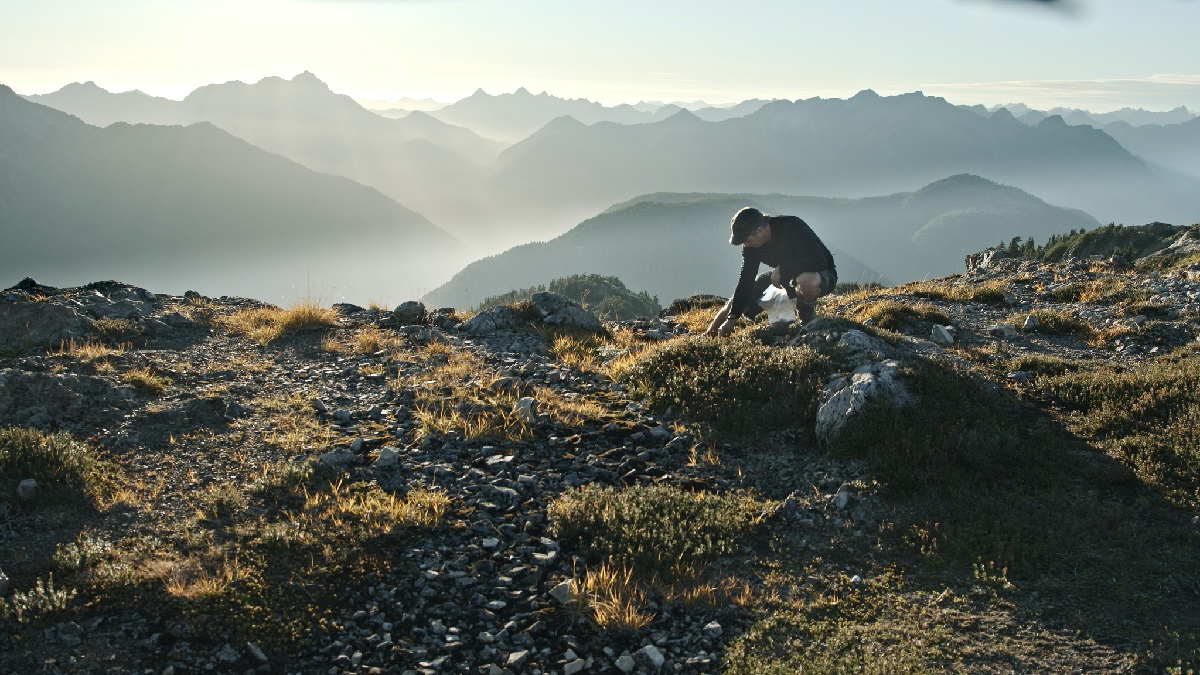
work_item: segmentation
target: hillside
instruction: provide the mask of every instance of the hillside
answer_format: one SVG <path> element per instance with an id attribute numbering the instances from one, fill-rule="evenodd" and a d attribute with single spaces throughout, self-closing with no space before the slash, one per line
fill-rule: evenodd
<path id="1" fill-rule="evenodd" d="M 58 111 L 23 100 L 7 88 L 0 88 L 0 215 L 8 241 L 0 252 L 0 268 L 12 276 L 10 283 L 27 274 L 66 283 L 118 276 L 182 293 L 177 285 L 192 280 L 224 293 L 238 291 L 264 298 L 296 297 L 308 291 L 366 299 L 366 294 L 388 289 L 406 296 L 462 259 L 462 244 L 421 216 L 369 188 L 339 177 L 318 173 L 238 139 L 206 122 L 186 127 L 114 124 L 101 130 Z"/>
<path id="2" fill-rule="evenodd" d="M 752 194 L 730 195 L 650 194 L 616 205 L 550 241 L 523 245 L 472 263 L 425 297 L 432 304 L 467 308 L 500 291 L 548 283 L 552 278 L 586 272 L 616 276 L 633 288 L 644 289 L 660 298 L 684 297 L 696 293 L 731 294 L 740 263 L 740 249 L 728 245 L 729 218 L 741 207 L 753 204 L 768 213 L 798 215 L 811 225 L 834 253 L 841 282 L 887 281 L 905 281 L 942 275 L 957 269 L 963 255 L 1016 236 L 1044 241 L 1050 234 L 1099 225 L 1085 213 L 1051 206 L 1024 192 L 967 174 L 940 180 L 915 192 L 855 200 Z"/>
<path id="3" fill-rule="evenodd" d="M 1200 178 L 1200 117 L 1182 123 L 1158 125 L 1152 124 L 1133 126 L 1125 122 L 1114 122 L 1103 127 L 1104 131 L 1114 138 L 1134 154 L 1154 164 L 1183 173 L 1194 179 Z"/>
<path id="4" fill-rule="evenodd" d="M 867 90 L 849 99 L 775 101 L 746 116 L 721 122 L 706 122 L 684 110 L 658 123 L 626 126 L 604 123 L 546 128 L 501 153 L 488 184 L 532 212 L 588 206 L 596 208 L 651 192 L 793 193 L 849 197 L 913 190 L 947 175 L 970 173 L 1019 188 L 1048 202 L 1085 211 L 1098 220 L 1135 223 L 1163 220 L 1188 223 L 1200 218 L 1200 187 L 1185 189 L 1163 180 L 1109 136 L 1089 127 L 1070 127 L 1054 116 L 1031 128 L 1002 110 L 986 118 L 920 92 L 885 98 Z"/>
<path id="5" fill-rule="evenodd" d="M 101 126 L 114 120 L 135 123 L 188 125 L 206 121 L 252 144 L 318 171 L 339 175 L 374 188 L 453 230 L 456 223 L 477 213 L 475 202 L 461 203 L 460 194 L 477 192 L 483 165 L 491 161 L 507 144 L 484 138 L 467 129 L 447 124 L 424 113 L 414 113 L 401 119 L 389 119 L 368 111 L 348 96 L 335 93 L 311 73 L 302 73 L 289 80 L 271 76 L 252 84 L 230 82 L 199 87 L 180 102 L 152 98 L 132 92 L 113 94 L 92 85 L 70 85 L 55 93 L 29 98 L 76 116 L 89 123 Z"/>
<path id="6" fill-rule="evenodd" d="M 306 305 L 283 309 L 237 298 L 179 297 L 111 282 L 56 289 L 27 280 L 0 295 L 0 472 L 0 671 L 119 672 L 652 672 L 709 673 L 819 672 L 833 664 L 850 672 L 1188 672 L 1200 666 L 1200 514 L 1200 382 L 1200 282 L 1183 257 L 1153 267 L 1068 258 L 1056 264 L 993 257 L 949 278 L 826 297 L 808 325 L 744 325 L 727 341 L 696 337 L 713 309 L 584 330 L 509 311 L 510 328 L 492 331 L 454 314 Z M 1155 248 L 1182 249 L 1197 233 L 1169 228 Z"/>

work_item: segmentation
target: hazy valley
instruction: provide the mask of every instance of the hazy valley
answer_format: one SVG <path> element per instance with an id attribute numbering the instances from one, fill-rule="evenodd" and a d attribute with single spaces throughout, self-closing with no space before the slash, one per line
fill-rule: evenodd
<path id="1" fill-rule="evenodd" d="M 917 93 L 885 98 L 868 91 L 846 100 L 750 101 L 728 108 L 700 108 L 694 112 L 668 104 L 651 112 L 522 92 L 493 96 L 481 92 L 431 113 L 419 112 L 389 120 L 332 91 L 309 72 L 290 79 L 268 78 L 252 85 L 235 82 L 199 88 L 179 103 L 134 92 L 113 95 L 91 84 L 78 84 L 33 99 L 102 126 L 113 121 L 188 124 L 206 120 L 234 135 L 321 172 L 337 174 L 375 188 L 457 236 L 474 258 L 518 245 L 552 238 L 615 204 L 657 192 L 770 193 L 856 198 L 910 191 L 955 174 L 968 173 L 1020 189 L 1052 205 L 1082 210 L 1101 222 L 1136 224 L 1153 221 L 1192 222 L 1200 217 L 1200 177 L 1192 166 L 1195 122 L 1132 125 L 1121 119 L 1106 124 L 1139 153 L 1135 155 L 1110 134 L 1085 126 L 1071 126 L 1055 115 L 1033 123 L 1028 109 L 1020 122 L 1005 109 L 957 106 Z M 1130 112 L 1125 119 L 1171 121 L 1191 114 L 1179 110 L 1174 118 Z M 490 140 L 484 132 L 512 140 Z"/>

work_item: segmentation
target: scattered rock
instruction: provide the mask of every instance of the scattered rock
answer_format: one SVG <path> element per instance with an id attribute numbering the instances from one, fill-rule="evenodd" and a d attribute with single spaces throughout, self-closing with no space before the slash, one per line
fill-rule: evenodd
<path id="1" fill-rule="evenodd" d="M 512 309 L 506 306 L 498 306 L 483 310 L 461 324 L 458 328 L 463 332 L 470 334 L 485 334 L 503 330 L 514 330 L 528 326 L 528 322 Z"/>
<path id="2" fill-rule="evenodd" d="M 554 599 L 563 604 L 570 604 L 575 598 L 575 585 L 573 580 L 565 580 L 554 587 L 549 593 Z"/>
<path id="3" fill-rule="evenodd" d="M 565 664 L 563 668 L 563 675 L 575 675 L 583 670 L 586 666 L 586 660 L 578 658 Z"/>
<path id="4" fill-rule="evenodd" d="M 1036 331 L 1039 326 L 1039 322 L 1033 314 L 1028 314 L 1023 324 L 1022 329 L 1023 332 L 1031 332 Z"/>
<path id="5" fill-rule="evenodd" d="M 616 659 L 615 664 L 618 669 L 625 673 L 629 673 L 633 672 L 637 665 L 635 660 L 630 654 L 624 654 Z"/>
<path id="6" fill-rule="evenodd" d="M 386 446 L 381 448 L 378 456 L 371 466 L 378 468 L 383 468 L 392 467 L 397 464 L 399 455 L 399 450 L 394 447 Z"/>
<path id="7" fill-rule="evenodd" d="M 881 362 L 869 364 L 857 368 L 848 378 L 839 374 L 833 377 L 822 391 L 815 426 L 816 435 L 819 441 L 826 445 L 830 444 L 850 420 L 856 417 L 869 406 L 877 402 L 884 402 L 891 405 L 902 406 L 913 404 L 915 400 L 898 377 L 899 362 L 893 359 Z"/>
<path id="8" fill-rule="evenodd" d="M 345 467 L 354 464 L 357 460 L 357 456 L 347 448 L 339 448 L 320 455 L 319 460 L 326 465 L 334 467 Z"/>
<path id="9" fill-rule="evenodd" d="M 523 397 L 517 401 L 513 410 L 521 421 L 530 425 L 537 423 L 537 400 L 531 397 Z"/>
<path id="10" fill-rule="evenodd" d="M 702 629 L 705 636 L 711 638 L 715 638 L 719 637 L 723 634 L 724 630 L 721 624 L 714 620 L 706 624 Z"/>
<path id="11" fill-rule="evenodd" d="M 582 308 L 574 301 L 561 294 L 549 292 L 541 292 L 532 294 L 530 301 L 544 323 L 565 326 L 576 326 L 586 328 L 599 329 L 602 325 L 599 319 L 591 312 Z"/>
<path id="12" fill-rule="evenodd" d="M 881 340 L 856 329 L 849 329 L 839 337 L 836 346 L 857 365 L 862 365 L 874 361 L 886 359 L 891 355 L 892 349 Z"/>
<path id="13" fill-rule="evenodd" d="M 506 667 L 513 669 L 518 669 L 522 667 L 529 658 L 529 652 L 528 649 L 510 653 L 506 661 Z"/>
<path id="14" fill-rule="evenodd" d="M 416 301 L 407 301 L 397 306 L 393 311 L 393 320 L 401 325 L 411 325 L 424 324 L 428 322 L 428 313 L 424 304 Z"/>
<path id="15" fill-rule="evenodd" d="M 646 645 L 634 653 L 635 658 L 645 666 L 655 669 L 661 668 L 665 661 L 665 657 L 661 651 L 655 645 Z"/>
<path id="16" fill-rule="evenodd" d="M 247 650 L 252 658 L 260 664 L 265 664 L 269 663 L 269 659 L 260 647 L 255 642 L 248 642 L 246 645 Z"/>
<path id="17" fill-rule="evenodd" d="M 38 482 L 34 479 L 30 478 L 19 481 L 16 492 L 19 498 L 26 501 L 33 500 L 36 496 L 38 489 Z"/>
<path id="18" fill-rule="evenodd" d="M 235 663 L 240 657 L 236 649 L 227 643 L 214 653 L 214 659 L 222 663 Z"/>
<path id="19" fill-rule="evenodd" d="M 1005 322 L 995 324 L 991 325 L 986 328 L 987 332 L 994 337 L 1006 339 L 1013 339 L 1019 336 L 1017 329 L 1012 323 Z"/>
<path id="20" fill-rule="evenodd" d="M 931 340 L 935 343 L 941 346 L 949 346 L 955 343 L 955 330 L 953 326 L 934 325 L 931 332 Z"/>
<path id="21" fill-rule="evenodd" d="M 848 506 L 850 499 L 850 492 L 847 486 L 843 485 L 834 496 L 833 503 L 834 507 L 839 510 L 843 510 Z"/>

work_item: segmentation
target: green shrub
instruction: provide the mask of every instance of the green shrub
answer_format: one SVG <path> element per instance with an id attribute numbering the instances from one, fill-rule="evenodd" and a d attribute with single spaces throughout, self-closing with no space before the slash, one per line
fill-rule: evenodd
<path id="1" fill-rule="evenodd" d="M 1169 238 L 1173 233 L 1169 227 L 1158 223 L 1143 227 L 1129 228 L 1111 223 L 1092 230 L 1072 230 L 1066 234 L 1051 236 L 1043 246 L 1035 246 L 1032 239 L 1021 242 L 1019 237 L 997 247 L 1010 255 L 1051 263 L 1056 263 L 1067 257 L 1082 259 L 1095 255 L 1107 258 L 1117 254 L 1131 261 L 1166 246 Z"/>
<path id="2" fill-rule="evenodd" d="M 589 485 L 562 494 L 547 508 L 554 533 L 568 546 L 580 551 L 594 562 L 611 559 L 632 567 L 638 574 L 667 576 L 679 566 L 700 565 L 736 551 L 739 540 L 759 518 L 763 506 L 751 497 L 743 495 L 718 495 L 686 492 L 678 488 L 663 485 L 641 486 L 617 490 Z"/>
<path id="3" fill-rule="evenodd" d="M 1005 400 L 1003 393 L 984 382 L 967 377 L 933 363 L 922 362 L 904 368 L 900 374 L 920 404 L 897 409 L 881 406 L 870 408 L 840 435 L 831 448 L 834 452 L 865 458 L 886 488 L 897 496 L 975 488 L 1002 478 L 1017 476 L 1037 481 L 1037 472 L 1029 469 L 1039 464 L 1038 455 L 1011 422 L 1012 403 Z"/>
<path id="4" fill-rule="evenodd" d="M 547 291 L 563 295 L 581 304 L 602 319 L 613 320 L 625 320 L 656 315 L 662 309 L 657 299 L 645 292 L 635 293 L 628 289 L 617 277 L 594 274 L 581 274 L 552 280 L 548 286 L 537 285 L 485 298 L 478 307 L 477 311 L 496 306 L 517 304 L 531 297 L 534 293 Z"/>
<path id="5" fill-rule="evenodd" d="M 758 434 L 784 428 L 811 428 L 815 417 L 816 400 L 828 367 L 827 359 L 808 347 L 769 347 L 756 343 L 748 335 L 730 339 L 701 338 L 673 342 L 650 349 L 621 375 L 635 395 L 644 397 L 653 409 L 677 406 L 694 419 L 712 423 L 719 430 L 752 434 Z"/>
<path id="6" fill-rule="evenodd" d="M 15 427 L 0 430 L 0 500 L 15 499 L 16 486 L 22 480 L 32 478 L 39 484 L 34 501 L 44 504 L 79 503 L 96 505 L 110 487 L 112 466 L 101 460 L 91 448 L 66 433 L 46 434 L 37 430 Z"/>
<path id="7" fill-rule="evenodd" d="M 16 592 L 6 599 L 0 599 L 0 618 L 18 623 L 30 623 L 65 611 L 77 594 L 75 589 L 56 588 L 52 574 L 45 582 L 38 578 L 34 588 L 24 592 Z"/>
<path id="8" fill-rule="evenodd" d="M 920 321 L 930 322 L 945 325 L 951 323 L 949 317 L 937 307 L 924 302 L 912 303 L 900 302 L 893 300 L 884 300 L 865 304 L 853 312 L 853 318 L 858 321 L 872 320 L 874 325 L 880 328 L 891 330 L 907 325 L 912 325 Z"/>
<path id="9" fill-rule="evenodd" d="M 1140 479 L 1161 489 L 1177 504 L 1195 506 L 1200 500 L 1200 358 L 1193 355 L 1162 358 L 1129 371 L 1113 368 L 1102 368 L 1065 373 L 1043 382 L 1043 390 L 1053 401 L 1078 414 L 1072 418 L 1077 431 L 1131 468 Z"/>

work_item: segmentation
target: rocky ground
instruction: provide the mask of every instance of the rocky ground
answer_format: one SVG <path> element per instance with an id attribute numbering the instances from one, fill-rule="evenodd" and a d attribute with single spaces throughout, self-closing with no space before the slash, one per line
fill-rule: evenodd
<path id="1" fill-rule="evenodd" d="M 392 310 L 341 305 L 316 329 L 285 330 L 266 340 L 231 319 L 264 306 L 247 299 L 160 295 L 114 282 L 58 290 L 26 280 L 0 297 L 0 425 L 71 433 L 116 467 L 118 488 L 86 508 L 9 496 L 0 502 L 0 563 L 10 599 L 53 576 L 59 595 L 42 591 L 36 610 L 2 619 L 0 672 L 108 673 L 637 672 L 705 673 L 725 670 L 731 645 L 742 673 L 755 670 L 746 650 L 800 649 L 754 641 L 781 614 L 857 597 L 900 573 L 887 530 L 907 507 L 884 496 L 866 461 L 822 451 L 858 409 L 883 396 L 904 405 L 903 362 L 921 359 L 974 374 L 1023 396 L 1040 376 L 1014 367 L 1024 354 L 1139 364 L 1195 343 L 1199 332 L 1200 282 L 1183 274 L 1147 274 L 1102 261 L 1070 261 L 1054 266 L 1022 260 L 989 260 L 957 278 L 832 296 L 811 325 L 759 331 L 780 349 L 799 344 L 844 359 L 823 387 L 815 433 L 784 433 L 751 438 L 719 433 L 680 410 L 652 410 L 605 366 L 650 346 L 698 339 L 702 311 L 603 326 L 615 338 L 581 359 L 554 342 L 561 326 L 600 327 L 594 316 L 558 296 L 469 318 L 408 303 Z M 636 629 L 605 628 L 581 603 L 580 583 L 598 562 L 576 543 L 558 541 L 549 512 L 563 495 L 585 485 L 620 487 L 669 485 L 690 493 L 751 495 L 759 509 L 752 533 L 691 582 L 701 593 L 650 592 L 641 599 L 648 622 Z M 1011 594 L 1008 580 L 995 570 L 895 592 L 927 616 L 944 651 L 925 666 L 975 672 L 1156 671 L 1143 646 L 1122 643 L 1119 630 L 1082 632 L 1061 615 L 1063 599 Z M 274 504 L 261 486 L 290 467 L 303 467 L 367 494 L 440 495 L 446 501 L 435 522 L 372 535 L 366 557 L 325 550 L 338 564 L 316 573 L 287 556 L 286 603 L 312 616 L 281 619 L 245 600 L 260 591 L 235 574 L 209 593 L 174 581 L 209 550 L 246 551 L 302 508 Z M 467 422 L 494 413 L 503 433 L 473 430 Z M 863 637 L 856 650 L 886 654 L 893 648 Z M 222 512 L 220 497 L 230 485 L 239 493 Z M 1185 508 L 1168 517 L 1196 528 Z M 300 624 L 299 635 L 272 636 Z"/>

